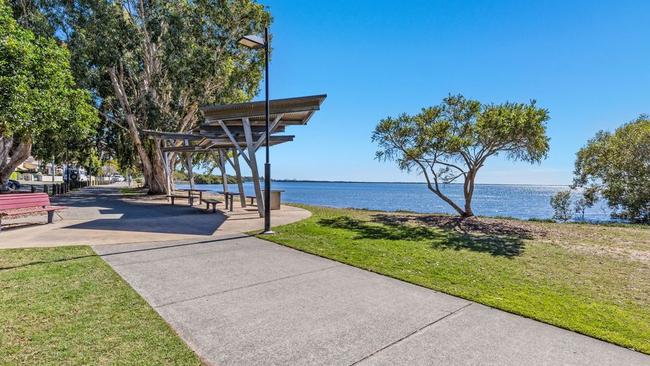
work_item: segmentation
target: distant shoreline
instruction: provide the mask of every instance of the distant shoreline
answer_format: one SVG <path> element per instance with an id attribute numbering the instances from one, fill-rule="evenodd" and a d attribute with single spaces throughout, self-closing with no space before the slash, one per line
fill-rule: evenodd
<path id="1" fill-rule="evenodd" d="M 272 182 L 283 182 L 310 183 L 347 183 L 370 184 L 417 184 L 424 185 L 427 183 L 421 182 L 410 182 L 388 181 L 339 181 L 317 180 L 302 180 L 280 179 L 273 179 Z M 510 183 L 476 183 L 476 185 L 491 185 L 514 186 L 538 186 L 561 187 L 568 187 L 570 184 L 532 184 Z M 462 183 L 447 183 L 447 185 L 462 185 Z"/>
<path id="2" fill-rule="evenodd" d="M 345 184 L 409 184 L 426 185 L 426 182 L 411 182 L 377 181 L 339 181 L 317 180 L 303 180 L 281 179 L 273 179 L 272 182 L 291 183 L 322 183 Z M 569 187 L 569 184 L 533 184 L 511 183 L 476 183 L 476 185 L 484 185 L 507 186 L 534 186 L 557 187 Z M 179 184 L 189 184 L 189 181 L 175 181 Z M 444 184 L 442 185 L 462 185 L 462 183 L 450 183 Z M 222 184 L 220 183 L 213 183 L 212 185 L 217 184 Z M 202 183 L 195 183 L 198 185 Z M 210 185 L 204 183 L 206 185 Z"/>

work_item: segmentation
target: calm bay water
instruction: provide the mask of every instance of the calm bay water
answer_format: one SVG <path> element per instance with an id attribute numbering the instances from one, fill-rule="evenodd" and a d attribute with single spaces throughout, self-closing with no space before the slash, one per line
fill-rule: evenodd
<path id="1" fill-rule="evenodd" d="M 387 211 L 403 210 L 424 213 L 456 213 L 448 205 L 428 190 L 425 184 L 413 183 L 349 183 L 327 182 L 272 182 L 273 189 L 284 190 L 282 198 L 285 202 L 299 203 L 344 208 L 357 208 Z M 479 184 L 475 187 L 473 207 L 475 214 L 485 216 L 505 216 L 523 219 L 535 218 L 546 219 L 554 215 L 549 203 L 550 197 L 558 191 L 568 189 L 564 186 Z M 585 219 L 599 221 L 609 220 L 609 210 L 602 202 L 585 212 Z M 463 203 L 462 184 L 450 184 L 444 186 L 443 191 L 457 203 Z M 221 185 L 196 185 L 196 188 L 221 191 Z M 246 194 L 253 194 L 254 190 L 251 183 L 244 183 Z M 230 191 L 237 191 L 237 185 L 230 184 Z M 186 188 L 189 186 L 179 184 L 178 188 Z"/>

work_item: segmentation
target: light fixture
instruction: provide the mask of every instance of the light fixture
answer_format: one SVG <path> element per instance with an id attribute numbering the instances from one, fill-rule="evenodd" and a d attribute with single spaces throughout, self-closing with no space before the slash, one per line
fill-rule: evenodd
<path id="1" fill-rule="evenodd" d="M 248 35 L 239 39 L 238 43 L 246 47 L 253 49 L 257 49 L 265 47 L 265 43 L 264 39 L 256 35 Z"/>

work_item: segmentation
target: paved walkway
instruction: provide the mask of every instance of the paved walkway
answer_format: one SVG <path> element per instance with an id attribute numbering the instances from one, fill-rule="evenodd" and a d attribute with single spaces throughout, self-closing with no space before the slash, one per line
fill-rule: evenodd
<path id="1" fill-rule="evenodd" d="M 244 235 L 231 235 L 208 241 L 186 241 L 129 245 L 95 246 L 95 250 L 152 305 L 181 336 L 207 363 L 217 365 L 575 365 L 650 365 L 650 357 L 575 333 L 325 259 Z"/>
<path id="2" fill-rule="evenodd" d="M 19 219 L 3 220 L 3 229 L 0 235 L 0 248 L 14 248 L 88 244 L 92 245 L 134 242 L 149 242 L 186 239 L 203 240 L 226 234 L 253 231 L 263 228 L 263 220 L 259 216 L 255 207 L 245 209 L 237 208 L 234 212 L 218 213 L 206 212 L 201 205 L 193 207 L 178 201 L 174 207 L 163 200 L 153 200 L 138 198 L 123 198 L 116 185 L 87 188 L 54 198 L 55 204 L 70 207 L 60 213 L 53 224 L 47 225 L 46 215 L 32 216 Z M 301 220 L 311 215 L 308 211 L 290 206 L 284 206 L 278 211 L 273 211 L 272 225 L 280 225 Z"/>

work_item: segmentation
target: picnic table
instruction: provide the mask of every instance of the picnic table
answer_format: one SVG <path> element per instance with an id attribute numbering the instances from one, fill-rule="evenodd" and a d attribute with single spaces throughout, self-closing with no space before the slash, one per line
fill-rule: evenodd
<path id="1" fill-rule="evenodd" d="M 183 189 L 178 191 L 183 192 L 187 192 L 187 196 L 189 205 L 193 207 L 194 201 L 194 197 L 198 195 L 199 201 L 202 201 L 203 199 L 202 195 L 204 194 L 202 193 L 210 190 L 202 189 Z"/>
<path id="2" fill-rule="evenodd" d="M 220 191 L 217 193 L 224 195 L 225 203 L 225 209 L 231 211 L 231 212 L 234 210 L 233 203 L 234 196 L 238 196 L 240 192 L 228 192 Z"/>

